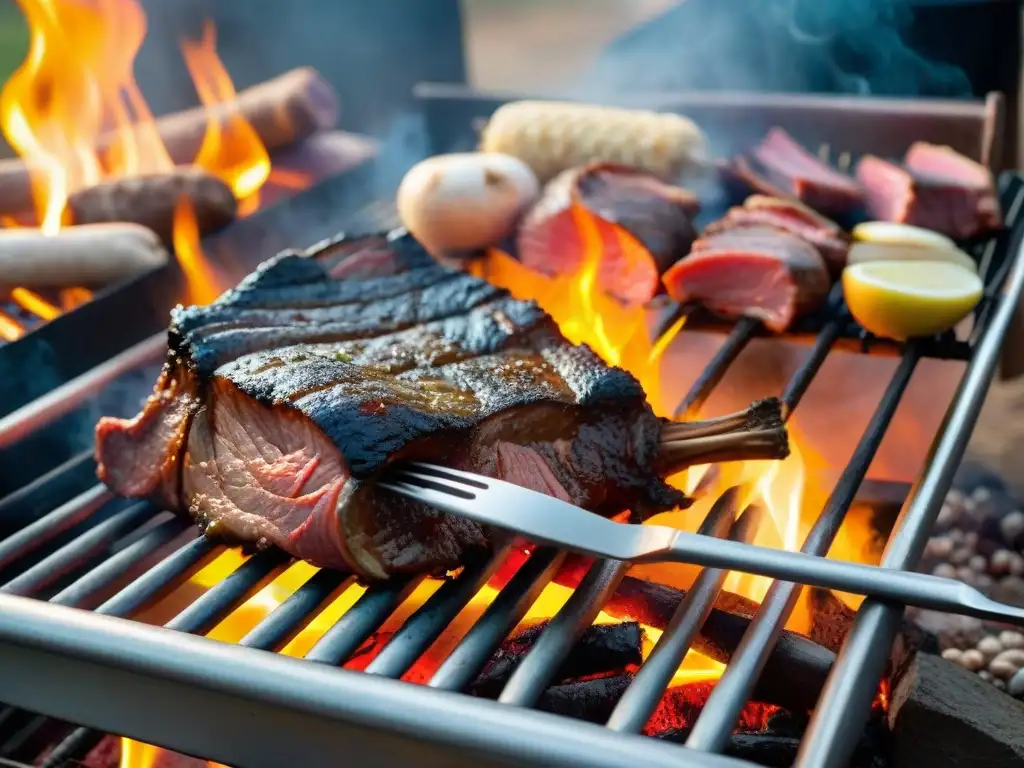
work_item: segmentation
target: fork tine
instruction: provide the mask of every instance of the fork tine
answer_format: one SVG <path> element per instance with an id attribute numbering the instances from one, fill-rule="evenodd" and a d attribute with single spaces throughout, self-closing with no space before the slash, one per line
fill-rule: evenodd
<path id="1" fill-rule="evenodd" d="M 481 476 L 459 470 L 452 469 L 422 462 L 412 461 L 397 466 L 396 469 L 403 471 L 407 468 L 420 469 L 448 479 L 454 482 L 462 482 L 481 489 L 488 489 L 487 483 L 481 482 L 485 479 Z"/>
<path id="2" fill-rule="evenodd" d="M 470 500 L 478 498 L 472 490 L 464 486 L 456 484 L 449 484 L 453 481 L 446 482 L 447 478 L 441 478 L 437 476 L 418 473 L 402 468 L 394 472 L 393 476 L 396 480 L 413 481 L 412 485 L 429 488 Z"/>

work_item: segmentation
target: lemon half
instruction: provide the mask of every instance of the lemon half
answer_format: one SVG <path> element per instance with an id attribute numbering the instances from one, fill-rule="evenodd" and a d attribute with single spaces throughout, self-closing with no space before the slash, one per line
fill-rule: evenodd
<path id="1" fill-rule="evenodd" d="M 953 240 L 937 232 L 899 223 L 875 221 L 863 223 L 855 227 L 852 232 L 854 241 L 849 250 L 847 264 L 856 264 L 871 261 L 922 261 L 949 262 L 977 272 L 977 264 L 971 256 L 958 248 Z"/>
<path id="2" fill-rule="evenodd" d="M 984 288 L 982 282 L 975 273 L 961 266 L 946 262 L 906 261 L 874 261 L 849 266 L 844 270 L 842 279 L 845 298 L 852 315 L 865 329 L 877 336 L 900 340 L 937 334 L 951 329 L 971 312 L 981 299 Z"/>

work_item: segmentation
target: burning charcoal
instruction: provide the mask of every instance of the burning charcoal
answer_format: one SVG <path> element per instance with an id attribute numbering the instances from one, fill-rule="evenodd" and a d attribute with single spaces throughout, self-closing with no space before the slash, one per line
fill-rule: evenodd
<path id="1" fill-rule="evenodd" d="M 643 633 L 637 622 L 625 622 L 620 624 L 596 625 L 587 629 L 570 652 L 553 679 L 561 681 L 603 673 L 616 672 L 641 662 Z M 522 658 L 527 654 L 536 640 L 549 624 L 545 621 L 528 628 L 508 639 L 504 642 L 472 685 L 469 691 L 474 695 L 489 698 L 497 698 Z"/>
<path id="2" fill-rule="evenodd" d="M 798 634 L 783 631 L 760 679 L 755 694 L 759 700 L 774 703 L 792 710 L 811 710 L 835 658 L 834 652 Z M 603 608 L 606 613 L 617 618 L 636 621 L 663 630 L 685 596 L 685 591 L 627 576 Z M 758 607 L 752 600 L 723 591 L 716 600 L 715 607 L 694 640 L 693 649 L 716 660 L 727 663 L 747 629 Z M 584 558 L 570 558 L 556 576 L 556 583 L 573 588 L 577 587 L 590 562 Z"/>
<path id="3" fill-rule="evenodd" d="M 168 247 L 173 247 L 172 235 L 176 210 L 183 196 L 191 203 L 200 236 L 216 231 L 234 220 L 237 212 L 237 203 L 231 188 L 218 178 L 198 168 L 181 168 L 165 174 L 131 177 L 108 182 L 84 189 L 69 196 L 66 206 L 76 224 L 92 224 L 110 222 L 132 222 L 146 227 L 155 232 Z"/>
<path id="4" fill-rule="evenodd" d="M 935 656 L 920 653 L 899 679 L 894 679 L 887 718 L 892 734 L 890 756 L 892 768 L 961 768 L 968 765 L 987 765 L 1007 768 L 1024 766 L 1024 705 L 993 690 L 992 685 L 957 665 Z"/>
<path id="5" fill-rule="evenodd" d="M 626 674 L 568 683 L 550 687 L 541 696 L 537 705 L 540 710 L 596 723 L 603 723 L 607 721 L 620 698 L 633 680 L 633 675 Z"/>
<path id="6" fill-rule="evenodd" d="M 723 753 L 730 757 L 770 768 L 790 768 L 794 763 L 800 744 L 799 735 L 778 734 L 770 729 L 763 733 L 733 733 Z M 873 748 L 867 739 L 863 739 L 856 749 L 849 764 L 850 768 L 883 768 L 886 764 L 880 751 Z M 670 730 L 657 734 L 656 738 L 682 744 L 686 741 L 690 733 L 689 727 Z"/>

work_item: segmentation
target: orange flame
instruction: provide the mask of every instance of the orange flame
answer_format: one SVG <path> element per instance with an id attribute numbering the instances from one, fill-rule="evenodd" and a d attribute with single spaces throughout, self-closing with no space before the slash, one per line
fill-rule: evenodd
<path id="1" fill-rule="evenodd" d="M 182 196 L 175 209 L 172 234 L 174 251 L 186 280 L 188 288 L 188 302 L 195 304 L 207 304 L 216 299 L 220 292 L 217 279 L 201 248 L 201 240 L 194 205 L 187 196 Z"/>
<path id="2" fill-rule="evenodd" d="M 60 315 L 62 310 L 58 307 L 52 304 L 37 294 L 25 288 L 18 287 L 11 290 L 11 299 L 20 306 L 30 312 L 45 320 L 50 320 Z"/>
<path id="3" fill-rule="evenodd" d="M 210 116 L 203 142 L 194 163 L 220 178 L 234 191 L 236 198 L 242 201 L 254 197 L 270 175 L 271 165 L 269 154 L 255 130 L 232 105 L 237 95 L 231 79 L 216 53 L 216 38 L 214 24 L 206 22 L 200 40 L 195 42 L 185 40 L 181 42 L 182 53 L 202 104 L 208 108 Z"/>

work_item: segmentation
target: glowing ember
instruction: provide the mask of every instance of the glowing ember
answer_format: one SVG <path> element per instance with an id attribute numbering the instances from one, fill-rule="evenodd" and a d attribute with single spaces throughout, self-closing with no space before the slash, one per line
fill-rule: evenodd
<path id="1" fill-rule="evenodd" d="M 18 305 L 41 318 L 45 320 L 51 320 L 61 314 L 61 309 L 47 301 L 37 294 L 24 288 L 14 288 L 11 292 L 11 299 Z"/>

